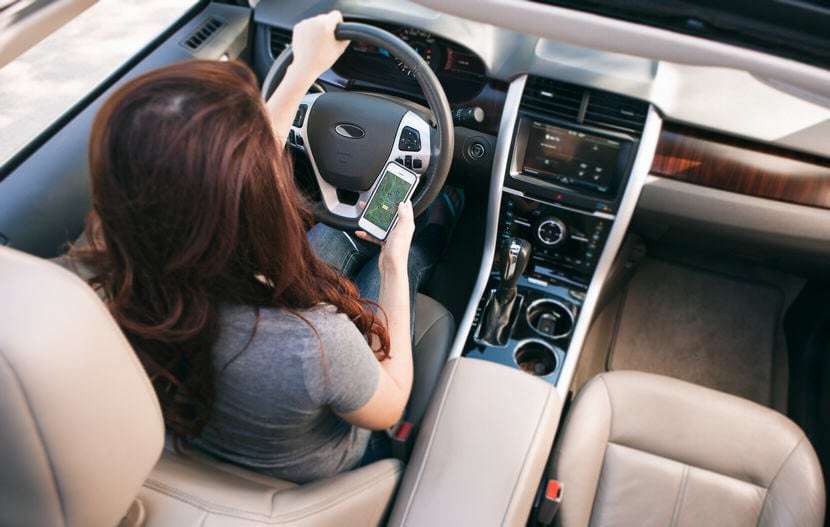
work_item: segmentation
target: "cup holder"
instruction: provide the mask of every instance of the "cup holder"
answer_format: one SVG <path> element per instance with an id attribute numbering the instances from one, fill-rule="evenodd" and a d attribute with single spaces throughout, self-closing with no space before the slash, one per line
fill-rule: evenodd
<path id="1" fill-rule="evenodd" d="M 529 305 L 526 311 L 526 317 L 528 325 L 538 334 L 548 338 L 557 339 L 567 337 L 572 331 L 574 324 L 574 316 L 571 310 L 558 300 L 546 298 L 536 300 Z"/>
<path id="2" fill-rule="evenodd" d="M 534 339 L 530 339 L 520 342 L 517 346 L 514 353 L 514 359 L 518 367 L 525 372 L 535 376 L 545 376 L 553 372 L 556 368 L 557 364 L 557 360 L 553 346 L 541 340 Z"/>

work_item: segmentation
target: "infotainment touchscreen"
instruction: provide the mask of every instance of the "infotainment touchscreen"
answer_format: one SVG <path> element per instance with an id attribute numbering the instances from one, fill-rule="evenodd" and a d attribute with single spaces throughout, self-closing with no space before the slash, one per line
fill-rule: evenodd
<path id="1" fill-rule="evenodd" d="M 564 128 L 547 123 L 528 119 L 526 123 L 527 137 L 526 148 L 521 167 L 523 173 L 557 185 L 583 191 L 602 196 L 612 198 L 616 191 L 616 183 L 620 172 L 624 167 L 629 145 L 627 142 Z"/>

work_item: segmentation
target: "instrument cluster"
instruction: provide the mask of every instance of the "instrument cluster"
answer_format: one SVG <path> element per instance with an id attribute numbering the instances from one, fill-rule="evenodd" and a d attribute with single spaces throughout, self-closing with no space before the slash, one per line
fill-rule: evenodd
<path id="1" fill-rule="evenodd" d="M 450 101 L 459 101 L 471 98 L 480 92 L 487 83 L 486 70 L 483 62 L 474 52 L 460 45 L 417 28 L 386 25 L 382 28 L 391 32 L 409 44 L 429 66 L 441 82 Z M 391 91 L 416 96 L 420 93 L 413 71 L 391 55 L 387 50 L 362 42 L 353 42 L 333 69 L 335 73 L 354 82 L 362 82 L 386 88 Z"/>

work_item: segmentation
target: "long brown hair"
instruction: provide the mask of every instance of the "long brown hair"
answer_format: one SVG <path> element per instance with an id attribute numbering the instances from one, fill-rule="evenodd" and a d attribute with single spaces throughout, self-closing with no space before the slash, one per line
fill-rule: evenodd
<path id="1" fill-rule="evenodd" d="M 198 436 L 210 417 L 213 395 L 213 366 L 210 350 L 218 335 L 218 303 L 225 302 L 279 307 L 295 313 L 327 302 L 349 316 L 361 332 L 376 343 L 378 358 L 388 357 L 389 336 L 368 300 L 362 300 L 353 284 L 315 256 L 305 236 L 311 219 L 305 201 L 296 189 L 288 160 L 276 139 L 254 75 L 246 65 L 234 62 L 186 61 L 152 71 L 126 83 L 109 98 L 96 116 L 90 140 L 90 167 L 94 205 L 85 230 L 90 247 L 74 253 L 98 272 L 92 283 L 104 291 L 111 312 L 131 342 L 152 381 L 160 401 L 166 425 L 180 439 Z"/>

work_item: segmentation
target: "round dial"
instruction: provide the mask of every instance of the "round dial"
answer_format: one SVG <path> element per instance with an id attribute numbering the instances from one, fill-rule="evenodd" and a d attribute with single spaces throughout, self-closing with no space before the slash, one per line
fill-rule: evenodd
<path id="1" fill-rule="evenodd" d="M 423 31 L 412 28 L 407 28 L 402 30 L 398 34 L 399 37 L 410 45 L 423 59 L 430 67 L 433 71 L 437 71 L 441 63 L 442 57 L 442 50 L 440 45 L 432 35 Z M 399 59 L 395 58 L 395 62 L 404 74 L 414 79 L 414 73 L 406 66 Z"/>
<path id="2" fill-rule="evenodd" d="M 550 247 L 556 246 L 564 242 L 567 236 L 567 227 L 561 220 L 554 218 L 544 218 L 538 225 L 536 232 L 538 240 L 543 244 Z"/>

